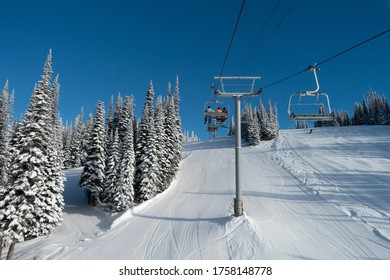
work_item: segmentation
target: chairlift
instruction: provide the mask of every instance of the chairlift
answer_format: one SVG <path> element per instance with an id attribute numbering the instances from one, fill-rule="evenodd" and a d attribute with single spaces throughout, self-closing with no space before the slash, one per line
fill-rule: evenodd
<path id="1" fill-rule="evenodd" d="M 209 127 L 210 125 L 215 126 L 226 128 L 225 122 L 228 118 L 229 114 L 229 104 L 226 102 L 222 102 L 217 100 L 213 100 L 205 103 L 204 110 L 203 109 L 204 117 L 204 123 Z"/>
<path id="2" fill-rule="evenodd" d="M 319 84 L 317 75 L 316 70 L 320 69 L 313 67 L 309 67 L 307 71 L 313 72 L 316 84 L 316 89 L 311 91 L 300 92 L 294 93 L 290 96 L 288 106 L 287 112 L 291 120 L 304 121 L 330 121 L 334 119 L 334 115 L 332 112 L 330 105 L 329 96 L 325 93 L 319 91 Z M 294 107 L 294 112 L 291 111 L 291 107 Z"/>

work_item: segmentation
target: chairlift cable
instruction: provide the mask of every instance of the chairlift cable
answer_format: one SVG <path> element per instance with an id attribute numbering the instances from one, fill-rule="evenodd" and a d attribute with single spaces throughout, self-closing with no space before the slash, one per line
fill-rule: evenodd
<path id="1" fill-rule="evenodd" d="M 270 87 L 285 81 L 301 74 L 305 72 L 309 69 L 323 64 L 340 56 L 346 53 L 379 37 L 389 32 L 390 32 L 390 28 L 386 30 L 357 44 L 338 53 L 318 63 L 314 64 L 311 65 L 303 70 L 297 72 L 281 79 L 266 85 L 261 89 L 264 89 Z"/>
<path id="2" fill-rule="evenodd" d="M 272 32 L 268 38 L 266 42 L 268 45 L 272 40 L 273 38 L 276 33 L 281 26 L 282 24 L 286 19 L 289 14 L 296 4 L 297 4 L 298 0 L 295 0 L 291 5 L 284 15 L 278 23 L 276 27 L 274 28 Z M 253 62 L 256 59 L 261 51 L 261 49 L 260 48 L 253 58 Z"/>
<path id="3" fill-rule="evenodd" d="M 239 14 L 238 18 L 236 22 L 234 30 L 231 38 L 227 52 L 225 56 L 225 57 L 221 70 L 219 77 L 221 78 L 223 74 L 224 69 L 229 53 L 235 36 L 236 32 L 237 31 L 241 16 L 242 15 L 246 0 L 243 0 Z M 219 81 L 218 79 L 218 83 L 217 86 L 218 88 Z"/>
<path id="4" fill-rule="evenodd" d="M 248 60 L 250 55 L 254 49 L 256 45 L 264 31 L 267 27 L 271 19 L 275 13 L 280 4 L 282 0 L 278 0 L 277 4 L 276 5 L 268 18 L 266 22 L 259 33 L 258 33 L 257 37 L 255 41 L 252 45 L 245 60 L 246 61 Z"/>
<path id="5" fill-rule="evenodd" d="M 374 36 L 359 43 L 343 51 L 339 52 L 339 53 L 328 58 L 316 64 L 316 66 L 318 66 L 327 62 L 337 57 L 358 47 L 375 39 L 383 35 L 388 32 L 390 32 L 390 28 Z"/>

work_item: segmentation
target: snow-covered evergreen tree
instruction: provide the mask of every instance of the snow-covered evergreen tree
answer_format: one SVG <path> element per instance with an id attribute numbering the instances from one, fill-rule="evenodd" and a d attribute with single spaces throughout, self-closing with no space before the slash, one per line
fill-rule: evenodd
<path id="1" fill-rule="evenodd" d="M 182 128 L 180 114 L 179 110 L 180 104 L 179 82 L 179 80 L 178 75 L 176 78 L 175 89 L 173 97 L 174 112 L 175 138 L 175 147 L 173 157 L 174 155 L 174 163 L 175 171 L 174 170 L 175 176 L 176 175 L 178 168 L 179 170 L 179 165 L 182 158 L 182 148 L 183 150 L 182 144 L 183 140 L 182 135 Z"/>
<path id="2" fill-rule="evenodd" d="M 59 75 L 57 74 L 53 82 L 51 89 L 50 96 L 51 94 L 50 103 L 50 108 L 53 121 L 54 120 L 56 120 L 58 111 L 59 95 L 60 88 L 59 79 Z"/>
<path id="3" fill-rule="evenodd" d="M 113 135 L 114 133 L 114 128 L 113 124 L 114 118 L 114 110 L 113 106 L 114 102 L 114 98 L 115 97 L 111 96 L 108 113 L 106 121 L 106 126 L 107 126 L 106 130 L 107 132 L 107 136 Z M 109 143 L 106 144 L 109 145 Z"/>
<path id="4" fill-rule="evenodd" d="M 89 142 L 91 136 L 93 124 L 93 117 L 91 113 L 90 113 L 84 126 L 83 127 L 81 141 L 81 145 L 80 162 L 81 166 L 84 166 L 86 161 L 88 148 Z"/>
<path id="5" fill-rule="evenodd" d="M 157 179 L 151 177 L 156 175 L 152 173 L 151 168 L 155 168 L 154 164 L 157 164 L 157 157 L 155 149 L 155 140 L 154 117 L 154 108 L 153 104 L 154 98 L 154 90 L 152 80 L 149 85 L 147 93 L 140 125 L 138 130 L 136 147 L 135 152 L 136 166 L 135 189 L 136 200 L 141 201 L 149 199 L 157 193 L 156 187 L 158 186 L 152 184 L 157 183 Z"/>
<path id="6" fill-rule="evenodd" d="M 9 98 L 8 87 L 8 81 L 6 81 L 5 85 L 2 91 L 0 98 L 0 200 L 1 198 L 1 189 L 5 186 L 10 160 L 10 149 L 9 144 L 11 136 L 11 128 L 10 124 L 12 108 L 13 104 L 12 103 L 13 98 Z"/>
<path id="7" fill-rule="evenodd" d="M 166 157 L 167 167 L 166 180 L 165 185 L 168 187 L 174 178 L 178 170 L 180 161 L 179 149 L 181 149 L 181 144 L 178 143 L 179 139 L 177 136 L 178 132 L 175 120 L 176 113 L 173 98 L 169 103 L 166 108 L 165 115 L 165 121 L 164 125 L 166 137 L 165 147 L 166 149 Z"/>
<path id="8" fill-rule="evenodd" d="M 193 130 L 192 132 L 191 130 L 191 134 L 188 130 L 184 130 L 182 134 L 183 134 L 183 143 L 190 143 L 199 141 L 200 139 Z"/>
<path id="9" fill-rule="evenodd" d="M 82 108 L 78 116 L 76 117 L 74 127 L 72 131 L 71 140 L 68 154 L 65 162 L 64 165 L 65 168 L 69 168 L 80 167 L 81 165 L 82 152 L 83 130 L 83 108 Z"/>
<path id="10" fill-rule="evenodd" d="M 235 124 L 234 117 L 232 116 L 230 124 L 229 129 L 228 135 L 231 136 L 231 135 L 235 135 L 236 131 L 235 130 Z"/>
<path id="11" fill-rule="evenodd" d="M 265 107 L 260 99 L 259 108 L 252 109 L 251 105 L 245 104 L 242 115 L 242 137 L 252 145 L 258 145 L 261 140 L 270 140 L 274 139 L 277 135 L 279 128 L 279 124 L 277 114 L 277 109 L 276 105 L 272 106 L 270 100 L 268 103 L 268 113 Z"/>
<path id="12" fill-rule="evenodd" d="M 14 145 L 10 168 L 10 176 L 2 194 L 0 202 L 0 224 L 3 235 L 3 245 L 11 245 L 10 250 L 13 250 L 16 243 L 42 235 L 48 234 L 62 222 L 62 211 L 63 205 L 62 192 L 63 186 L 61 182 L 57 183 L 51 176 L 56 176 L 58 169 L 56 159 L 49 153 L 55 153 L 56 145 L 53 135 L 53 124 L 51 90 L 50 82 L 52 71 L 51 61 L 52 55 L 50 51 L 44 66 L 42 78 L 35 87 L 25 116 L 14 135 L 12 141 Z"/>
<path id="13" fill-rule="evenodd" d="M 88 148 L 86 161 L 80 180 L 80 186 L 86 190 L 90 197 L 89 203 L 93 206 L 95 206 L 100 203 L 100 199 L 104 189 L 105 170 L 106 154 L 105 148 L 106 146 L 105 121 L 104 103 L 100 101 L 97 104 L 97 108 L 94 117 L 92 130 Z"/>
<path id="14" fill-rule="evenodd" d="M 384 125 L 390 123 L 389 105 L 385 96 L 379 96 L 376 92 L 371 90 L 367 93 L 365 97 L 363 97 L 362 104 L 356 102 L 354 108 L 353 116 L 351 121 L 352 125 Z"/>
<path id="15" fill-rule="evenodd" d="M 105 203 L 110 202 L 111 198 L 116 195 L 114 193 L 117 182 L 117 173 L 119 170 L 119 166 L 121 158 L 122 152 L 120 148 L 118 129 L 115 129 L 114 134 L 112 137 L 112 141 L 110 142 L 110 146 L 107 153 L 107 163 L 104 182 L 104 191 L 101 197 Z"/>
<path id="16" fill-rule="evenodd" d="M 119 160 L 117 163 L 115 180 L 107 187 L 105 191 L 107 194 L 105 200 L 106 210 L 114 212 L 123 211 L 132 206 L 134 199 L 134 190 L 133 186 L 134 182 L 134 159 L 135 161 L 134 152 L 133 128 L 134 114 L 134 98 L 131 96 L 126 96 L 123 104 L 121 116 L 122 116 L 119 125 L 122 135 L 121 141 L 118 133 L 115 134 L 113 147 L 110 149 L 114 155 L 116 149 L 119 156 Z M 117 142 L 121 142 L 120 147 L 116 145 Z M 113 165 L 109 159 L 109 167 Z"/>
<path id="17" fill-rule="evenodd" d="M 245 104 L 243 108 L 243 110 L 241 116 L 241 137 L 246 140 L 248 139 L 248 127 L 250 116 L 250 112 L 249 105 L 247 104 Z"/>
<path id="18" fill-rule="evenodd" d="M 167 182 L 166 177 L 168 173 L 168 168 L 169 164 L 166 146 L 167 138 L 164 125 L 165 121 L 164 119 L 165 117 L 162 96 L 158 96 L 156 103 L 155 116 L 155 130 L 156 136 L 155 140 L 157 156 L 157 163 L 159 164 L 158 171 L 159 184 L 157 188 L 158 193 L 164 191 L 168 186 L 164 183 Z"/>
<path id="19" fill-rule="evenodd" d="M 152 198 L 158 194 L 161 184 L 159 176 L 160 175 L 159 168 L 158 158 L 157 157 L 156 136 L 154 124 L 154 120 L 152 117 L 149 122 L 149 132 L 147 136 L 146 141 L 145 153 L 143 158 L 140 164 L 137 168 L 139 169 L 141 182 L 140 180 L 138 187 L 139 188 L 138 201 L 142 202 L 148 200 Z"/>
<path id="20" fill-rule="evenodd" d="M 363 114 L 363 110 L 361 106 L 357 101 L 354 106 L 354 113 L 352 119 L 352 125 L 363 125 L 364 121 Z"/>
<path id="21" fill-rule="evenodd" d="M 111 128 L 114 132 L 115 128 L 119 128 L 119 123 L 121 122 L 122 110 L 123 104 L 123 100 L 121 96 L 119 94 L 116 101 L 116 104 L 114 112 L 112 127 L 113 128 Z M 121 138 L 122 136 L 119 130 L 119 137 Z"/>
<path id="22" fill-rule="evenodd" d="M 121 211 L 127 209 L 133 205 L 134 199 L 134 182 L 135 164 L 134 141 L 134 125 L 135 121 L 134 104 L 134 96 L 126 96 L 124 102 L 122 112 L 122 117 L 120 125 L 122 132 L 122 155 L 119 167 L 119 171 L 118 185 L 119 187 L 116 193 L 115 203 L 117 211 Z"/>

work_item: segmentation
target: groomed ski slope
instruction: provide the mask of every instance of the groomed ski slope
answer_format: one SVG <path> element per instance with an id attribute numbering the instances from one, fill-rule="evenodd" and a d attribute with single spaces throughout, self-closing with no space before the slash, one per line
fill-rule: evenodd
<path id="1" fill-rule="evenodd" d="M 309 130 L 283 130 L 275 141 L 264 142 L 258 147 L 243 146 L 241 150 L 242 184 L 245 214 L 238 218 L 233 217 L 233 200 L 235 196 L 234 155 L 234 137 L 224 137 L 185 145 L 182 162 L 176 180 L 166 192 L 124 213 L 108 214 L 99 209 L 86 206 L 84 193 L 76 186 L 82 169 L 66 170 L 65 208 L 63 225 L 46 237 L 42 237 L 16 245 L 15 259 L 233 259 L 390 259 L 390 127 L 341 127 L 337 128 L 316 128 L 309 134 Z"/>

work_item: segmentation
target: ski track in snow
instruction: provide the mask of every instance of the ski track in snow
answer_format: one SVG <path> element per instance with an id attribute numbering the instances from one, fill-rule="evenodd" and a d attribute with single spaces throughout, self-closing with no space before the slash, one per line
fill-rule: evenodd
<path id="1" fill-rule="evenodd" d="M 274 143 L 274 148 L 277 152 L 273 157 L 279 165 L 285 168 L 294 176 L 300 180 L 306 188 L 314 193 L 326 196 L 328 200 L 333 201 L 337 207 L 349 216 L 365 224 L 376 235 L 390 243 L 390 218 L 389 213 L 381 210 L 374 204 L 370 203 L 368 197 L 363 197 L 349 188 L 347 189 L 328 175 L 322 174 L 314 169 L 316 164 L 313 160 L 307 161 L 308 155 L 307 150 L 303 155 L 285 139 L 288 135 L 280 137 L 276 143 Z M 331 189 L 333 194 L 337 193 L 348 197 L 348 202 L 352 205 L 346 206 L 324 194 L 330 190 L 320 190 L 324 186 Z M 376 184 L 378 181 L 378 176 L 373 175 L 363 169 L 359 169 L 357 172 L 367 179 L 368 184 Z M 372 127 L 363 127 L 362 129 L 367 134 L 368 142 L 371 135 L 371 131 Z M 337 153 L 330 148 L 328 151 L 327 160 L 331 159 L 333 155 L 337 157 Z M 348 143 L 349 139 L 340 135 L 337 140 L 343 143 Z M 359 150 L 349 149 L 348 152 L 352 152 L 359 155 Z M 378 229 L 376 224 L 386 224 L 382 229 Z M 364 158 L 360 160 L 358 156 L 353 158 L 357 162 L 361 161 L 364 162 Z M 389 181 L 384 181 L 382 186 L 389 186 Z M 387 141 L 390 141 L 390 137 L 387 133 Z M 383 128 L 389 132 L 388 126 Z M 387 166 L 389 166 L 390 161 L 388 159 Z M 387 197 L 390 197 L 387 190 Z M 353 170 L 353 166 L 348 168 Z M 351 130 L 351 128 L 343 128 L 346 129 Z M 384 155 L 383 158 L 389 158 Z M 313 135 L 306 134 L 310 137 Z M 368 212 L 369 216 L 365 216 Z M 360 153 L 365 153 L 362 150 Z M 331 132 L 334 131 L 327 129 Z M 379 148 L 382 150 L 382 146 Z"/>
<path id="2" fill-rule="evenodd" d="M 18 244 L 14 255 L 16 259 L 240 259 L 390 259 L 390 210 L 385 198 L 390 198 L 390 175 L 390 149 L 385 147 L 390 143 L 390 128 L 316 128 L 311 135 L 307 130 L 282 130 L 277 140 L 262 143 L 256 147 L 243 146 L 241 150 L 241 183 L 245 214 L 240 217 L 233 217 L 233 200 L 235 196 L 234 157 L 234 137 L 223 137 L 201 142 L 186 144 L 179 172 L 169 189 L 151 200 L 135 206 L 126 212 L 112 214 L 85 205 L 85 195 L 77 185 L 81 169 L 66 170 L 67 181 L 65 195 L 64 223 L 51 234 Z M 366 145 L 374 137 L 375 144 Z"/>

